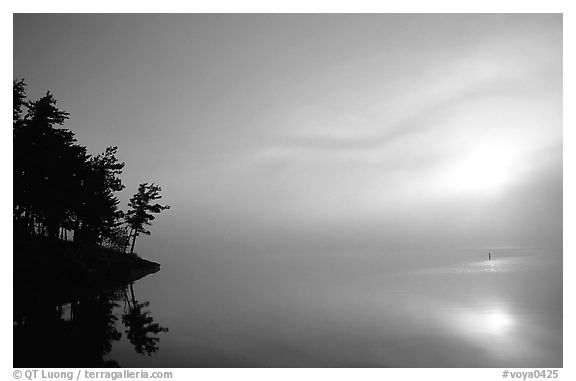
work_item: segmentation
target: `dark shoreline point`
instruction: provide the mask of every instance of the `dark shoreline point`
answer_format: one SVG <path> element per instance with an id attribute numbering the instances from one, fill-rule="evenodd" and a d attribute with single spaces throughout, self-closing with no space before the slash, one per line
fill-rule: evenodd
<path id="1" fill-rule="evenodd" d="M 160 264 L 139 257 L 135 254 L 126 253 L 97 245 L 85 245 L 57 240 L 38 239 L 14 242 L 14 274 L 14 318 L 36 302 L 62 304 L 70 302 L 81 296 L 96 295 L 104 291 L 117 289 L 160 270 Z"/>
<path id="2" fill-rule="evenodd" d="M 14 338 L 13 349 L 15 367 L 118 367 L 119 363 L 107 357 L 114 342 L 130 332 L 133 336 L 130 342 L 135 345 L 148 345 L 157 350 L 157 338 L 149 335 L 146 327 L 158 329 L 154 334 L 164 330 L 160 327 L 155 327 L 148 312 L 140 309 L 147 306 L 146 302 L 140 303 L 134 298 L 133 282 L 160 270 L 160 265 L 137 256 L 97 245 L 89 245 L 52 239 L 29 238 L 14 241 L 14 287 L 13 310 Z M 120 317 L 113 311 L 125 299 L 131 310 Z M 121 319 L 125 326 L 125 333 L 115 323 Z M 127 324 L 123 321 L 132 318 Z"/>

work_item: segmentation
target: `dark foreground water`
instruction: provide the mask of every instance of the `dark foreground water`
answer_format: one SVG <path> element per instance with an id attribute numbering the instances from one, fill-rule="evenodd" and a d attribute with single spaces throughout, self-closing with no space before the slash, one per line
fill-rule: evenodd
<path id="1" fill-rule="evenodd" d="M 493 251 L 493 261 L 487 261 L 487 253 L 476 250 L 445 256 L 442 262 L 405 260 L 411 256 L 375 253 L 359 255 L 340 254 L 326 255 L 307 253 L 288 255 L 216 255 L 196 256 L 188 262 L 167 262 L 160 271 L 126 287 L 91 296 L 60 306 L 45 306 L 23 320 L 27 323 L 15 327 L 15 363 L 35 360 L 35 366 L 61 365 L 64 357 L 88 366 L 163 367 L 562 367 L 562 279 L 561 254 L 531 250 L 507 249 Z"/>

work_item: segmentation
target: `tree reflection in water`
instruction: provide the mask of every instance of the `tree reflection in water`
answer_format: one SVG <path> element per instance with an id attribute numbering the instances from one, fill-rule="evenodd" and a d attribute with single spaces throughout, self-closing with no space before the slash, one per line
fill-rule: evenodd
<path id="1" fill-rule="evenodd" d="M 137 353 L 150 355 L 158 351 L 158 343 L 161 339 L 157 337 L 157 333 L 168 332 L 167 328 L 161 327 L 158 323 L 154 323 L 152 316 L 149 316 L 151 311 L 143 311 L 143 308 L 150 306 L 148 302 L 139 303 L 135 298 L 133 284 L 129 285 L 131 297 L 130 299 L 125 291 L 125 301 L 129 311 L 122 316 L 122 321 L 127 329 L 126 332 L 127 337 L 134 347 Z"/>
<path id="2" fill-rule="evenodd" d="M 122 321 L 126 329 L 126 336 L 135 349 L 137 353 L 150 355 L 158 350 L 159 340 L 157 334 L 169 330 L 154 323 L 149 311 L 143 311 L 143 308 L 149 306 L 149 302 L 138 303 L 134 297 L 132 284 L 130 286 L 132 301 L 128 301 L 126 288 L 114 291 L 80 297 L 69 303 L 59 303 L 50 298 L 38 295 L 26 298 L 25 295 L 15 295 L 14 324 L 14 367 L 119 367 L 118 361 L 104 359 L 112 351 L 113 343 L 123 338 L 118 323 L 121 312 L 120 303 L 124 298 L 127 302 L 128 312 L 122 315 Z"/>

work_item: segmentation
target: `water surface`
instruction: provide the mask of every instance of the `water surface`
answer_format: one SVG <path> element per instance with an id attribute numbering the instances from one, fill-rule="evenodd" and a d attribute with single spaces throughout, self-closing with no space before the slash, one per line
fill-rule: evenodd
<path id="1" fill-rule="evenodd" d="M 160 272 L 138 281 L 134 286 L 136 296 L 150 301 L 149 309 L 157 321 L 170 330 L 160 334 L 159 350 L 150 356 L 138 354 L 124 337 L 115 343 L 107 357 L 116 360 L 121 366 L 220 367 L 562 367 L 562 277 L 560 255 L 534 250 L 507 249 L 493 252 L 493 261 L 483 260 L 488 255 L 478 250 L 444 256 L 442 261 L 412 261 L 410 255 L 373 253 L 360 255 L 336 254 L 232 255 L 195 256 L 187 263 L 165 264 Z M 118 314 L 124 306 L 117 306 Z"/>

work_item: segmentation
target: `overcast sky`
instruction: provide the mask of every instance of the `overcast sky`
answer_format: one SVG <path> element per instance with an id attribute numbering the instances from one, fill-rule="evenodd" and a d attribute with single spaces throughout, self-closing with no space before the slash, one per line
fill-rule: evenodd
<path id="1" fill-rule="evenodd" d="M 392 247 L 465 246 L 477 247 L 518 246 L 562 247 L 562 15 L 376 15 L 15 15 L 14 20 L 14 78 L 26 78 L 31 99 L 51 90 L 71 117 L 67 125 L 93 155 L 114 144 L 119 147 L 119 159 L 125 162 L 123 205 L 143 180 L 160 184 L 172 209 L 159 218 L 152 230 L 162 237 L 181 237 L 204 249 L 225 245 L 267 249 L 273 246 L 373 249 Z"/>

